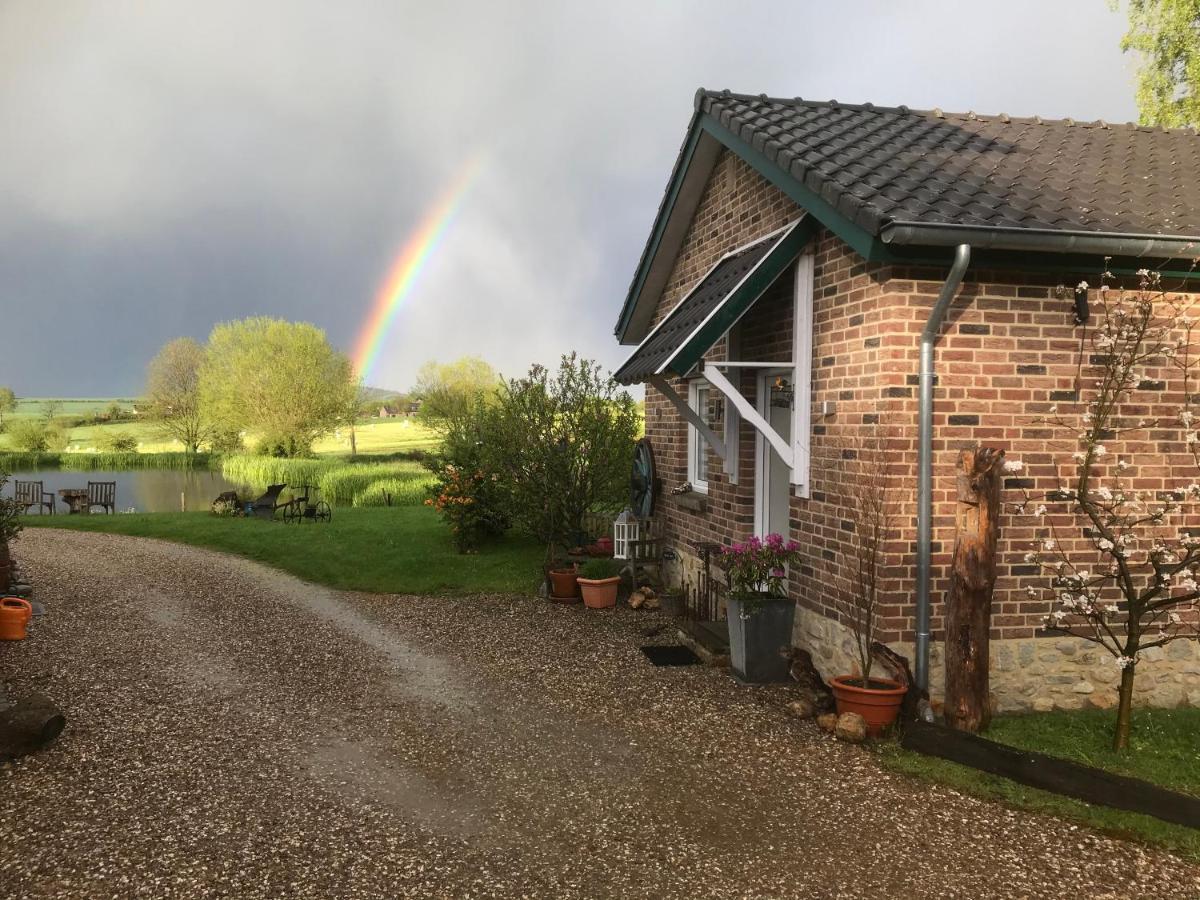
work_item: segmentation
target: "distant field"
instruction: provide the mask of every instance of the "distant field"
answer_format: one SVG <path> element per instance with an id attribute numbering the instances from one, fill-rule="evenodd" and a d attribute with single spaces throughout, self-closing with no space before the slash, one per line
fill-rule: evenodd
<path id="1" fill-rule="evenodd" d="M 420 450 L 435 450 L 441 442 L 436 433 L 413 420 L 405 418 L 381 419 L 364 419 L 356 428 L 357 449 L 360 454 L 378 455 Z M 69 429 L 69 452 L 95 451 L 101 447 L 103 435 L 115 432 L 130 434 L 139 442 L 139 451 L 146 453 L 178 452 L 184 449 L 179 442 L 164 439 L 152 423 L 127 421 L 111 424 L 83 426 Z M 131 398 L 26 398 L 18 400 L 18 410 L 5 416 L 6 421 L 15 418 L 34 418 L 44 416 L 47 400 L 55 399 L 59 405 L 56 412 L 58 417 L 80 417 L 103 413 L 114 401 L 126 410 L 133 410 L 135 400 Z M 350 453 L 349 430 L 343 429 L 315 443 L 314 450 L 317 454 L 345 455 Z M 0 433 L 0 450 L 13 450 L 6 434 Z M 247 442 L 251 447 L 255 441 L 252 435 Z"/>
<path id="2" fill-rule="evenodd" d="M 9 416 L 22 417 L 39 417 L 45 415 L 45 404 L 52 401 L 58 403 L 57 416 L 78 416 L 93 415 L 104 412 L 113 402 L 117 403 L 123 410 L 132 411 L 135 402 L 135 398 L 113 398 L 23 398 L 17 400 L 17 409 L 13 412 L 5 415 L 6 420 Z"/>

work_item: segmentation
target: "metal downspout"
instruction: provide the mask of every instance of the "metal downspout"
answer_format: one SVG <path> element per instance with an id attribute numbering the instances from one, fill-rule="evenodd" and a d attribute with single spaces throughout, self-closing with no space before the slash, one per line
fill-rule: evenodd
<path id="1" fill-rule="evenodd" d="M 927 692 L 929 684 L 929 670 L 931 605 L 930 588 L 932 524 L 932 459 L 934 347 L 946 313 L 961 283 L 970 260 L 971 247 L 968 243 L 956 246 L 954 261 L 922 333 L 920 347 L 919 392 L 918 488 L 916 649 L 914 678 L 919 689 Z"/>

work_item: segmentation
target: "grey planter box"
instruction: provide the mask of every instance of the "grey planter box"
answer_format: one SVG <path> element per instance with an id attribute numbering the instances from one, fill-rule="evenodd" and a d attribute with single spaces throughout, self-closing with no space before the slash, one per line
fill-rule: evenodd
<path id="1" fill-rule="evenodd" d="M 737 677 L 745 682 L 762 683 L 785 681 L 789 676 L 789 664 L 782 652 L 791 645 L 795 606 L 792 599 L 772 599 L 754 603 L 750 612 L 745 612 L 743 601 L 731 598 L 727 601 L 727 614 L 731 668 Z"/>

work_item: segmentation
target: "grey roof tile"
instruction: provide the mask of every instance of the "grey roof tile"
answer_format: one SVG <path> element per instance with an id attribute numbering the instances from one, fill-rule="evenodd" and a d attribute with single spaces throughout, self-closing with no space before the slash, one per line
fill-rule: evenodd
<path id="1" fill-rule="evenodd" d="M 849 219 L 874 234 L 896 221 L 1133 234 L 1200 235 L 1200 138 L 1193 129 L 1170 130 L 1104 123 L 926 111 L 703 91 L 697 97 L 698 107 L 795 177 Z"/>

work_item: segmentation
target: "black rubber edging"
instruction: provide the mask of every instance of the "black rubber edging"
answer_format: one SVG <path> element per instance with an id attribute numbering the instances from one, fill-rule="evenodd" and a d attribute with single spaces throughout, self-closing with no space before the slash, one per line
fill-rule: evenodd
<path id="1" fill-rule="evenodd" d="M 1200 829 L 1200 798 L 1173 791 L 1140 779 L 1120 775 L 1033 751 L 1019 749 L 987 740 L 976 735 L 925 722 L 915 722 L 906 726 L 901 742 L 904 749 L 948 760 L 988 773 L 1005 777 L 1022 784 L 1094 804 L 1147 815 L 1175 824 Z"/>

